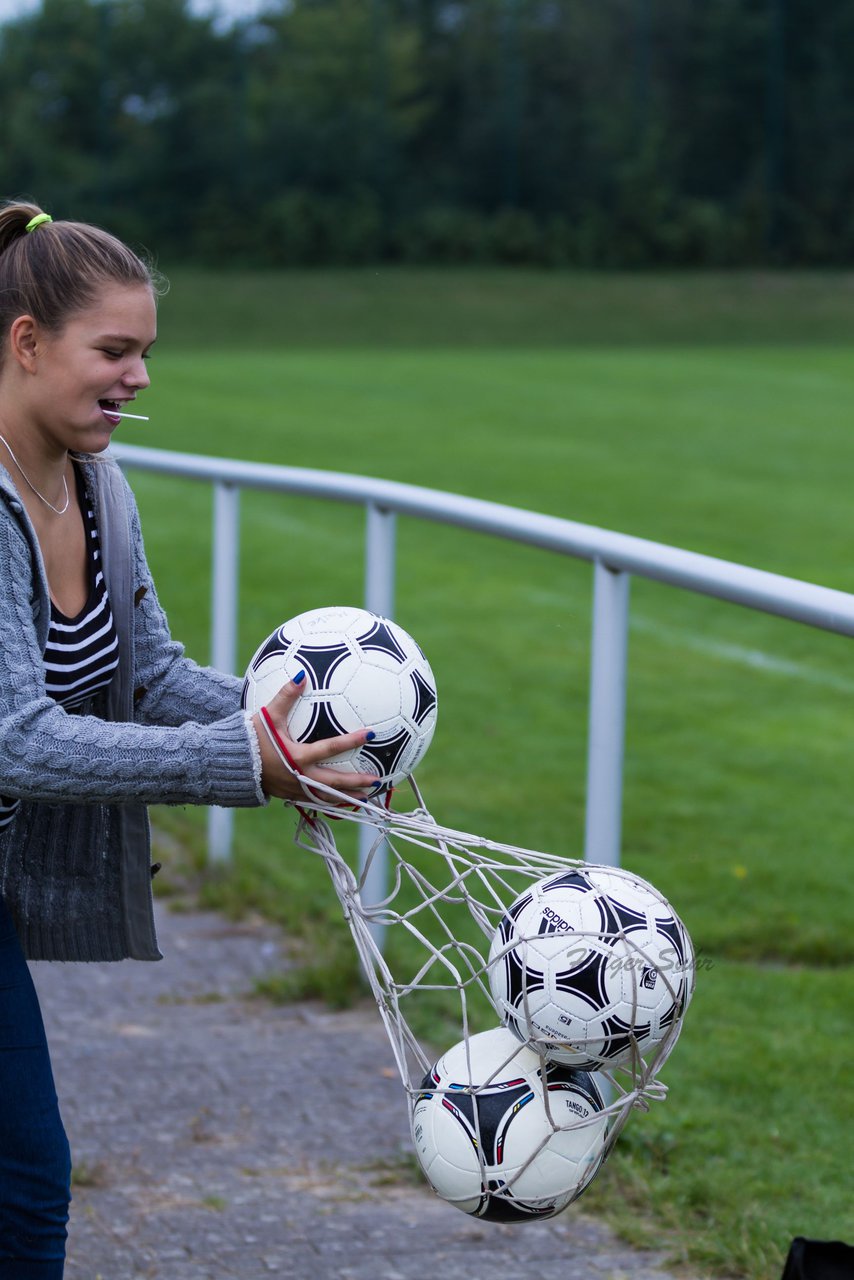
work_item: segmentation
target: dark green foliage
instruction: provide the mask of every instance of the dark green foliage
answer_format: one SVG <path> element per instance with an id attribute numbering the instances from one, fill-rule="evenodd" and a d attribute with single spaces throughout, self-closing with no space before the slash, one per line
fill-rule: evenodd
<path id="1" fill-rule="evenodd" d="M 165 255 L 225 266 L 379 262 L 478 262 L 585 267 L 844 263 L 854 254 L 853 157 L 848 143 L 854 124 L 854 8 L 849 0 L 709 0 L 705 5 L 677 0 L 463 0 L 270 0 L 260 16 L 226 24 L 193 14 L 188 0 L 43 0 L 41 10 L 0 27 L 0 193 L 29 193 L 60 216 L 90 218 Z"/>

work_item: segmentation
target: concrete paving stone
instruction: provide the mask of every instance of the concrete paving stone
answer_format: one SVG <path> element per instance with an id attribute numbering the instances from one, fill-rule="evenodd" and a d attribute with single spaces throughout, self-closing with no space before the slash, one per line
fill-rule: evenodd
<path id="1" fill-rule="evenodd" d="M 575 1205 L 554 1220 L 520 1225 L 489 1224 L 468 1218 L 443 1202 L 412 1176 L 406 1103 L 381 1021 L 371 1004 L 336 1014 L 316 1005 L 279 1007 L 249 996 L 256 980 L 289 964 L 284 938 L 276 928 L 258 919 L 235 925 L 211 913 L 171 913 L 157 903 L 158 932 L 166 959 L 157 964 L 32 965 L 53 1052 L 55 1078 L 76 1168 L 66 1276 L 70 1280 L 268 1280 L 271 1275 L 297 1280 L 425 1280 L 514 1280 L 534 1269 L 538 1280 L 674 1280 L 658 1256 L 631 1250 Z"/>

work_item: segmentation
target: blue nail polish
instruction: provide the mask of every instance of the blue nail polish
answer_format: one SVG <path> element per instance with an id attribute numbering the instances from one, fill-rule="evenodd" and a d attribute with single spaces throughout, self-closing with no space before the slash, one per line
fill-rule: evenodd
<path id="1" fill-rule="evenodd" d="M 368 731 L 366 737 L 366 741 L 370 742 L 374 741 L 376 737 L 376 733 L 373 731 Z"/>
<path id="2" fill-rule="evenodd" d="M 293 683 L 299 685 L 304 681 L 306 673 L 303 669 L 297 673 L 293 679 Z"/>

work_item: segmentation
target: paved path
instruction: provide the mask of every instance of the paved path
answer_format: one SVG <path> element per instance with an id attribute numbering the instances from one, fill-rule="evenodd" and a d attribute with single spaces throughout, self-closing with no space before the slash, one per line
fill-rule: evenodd
<path id="1" fill-rule="evenodd" d="M 281 937 L 268 923 L 234 925 L 213 914 L 173 914 L 158 905 L 159 933 L 166 960 L 157 964 L 33 965 L 52 1046 L 57 1087 L 76 1165 L 67 1280 L 265 1280 L 272 1275 L 301 1280 L 512 1280 L 532 1273 L 540 1280 L 672 1280 L 654 1255 L 634 1253 L 575 1207 L 551 1221 L 513 1226 L 476 1222 L 440 1201 L 407 1170 L 409 1143 L 405 1101 L 378 1016 L 370 1006 L 335 1014 L 315 1005 L 280 1007 L 246 997 L 256 977 L 284 966 Z"/>

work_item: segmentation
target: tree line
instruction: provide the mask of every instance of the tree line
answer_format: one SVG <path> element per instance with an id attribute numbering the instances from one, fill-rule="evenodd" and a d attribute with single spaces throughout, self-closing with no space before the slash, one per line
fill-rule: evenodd
<path id="1" fill-rule="evenodd" d="M 589 267 L 848 263 L 854 256 L 854 0 L 550 0 L 271 0 L 261 15 L 228 23 L 192 13 L 188 0 L 43 0 L 40 10 L 0 27 L 1 191 L 32 195 L 59 215 L 94 220 L 137 243 L 156 245 L 160 256 L 220 264 L 261 265 L 375 262 L 494 262 Z"/>

